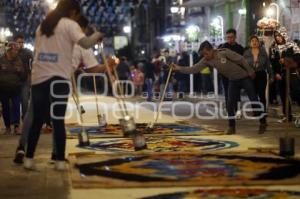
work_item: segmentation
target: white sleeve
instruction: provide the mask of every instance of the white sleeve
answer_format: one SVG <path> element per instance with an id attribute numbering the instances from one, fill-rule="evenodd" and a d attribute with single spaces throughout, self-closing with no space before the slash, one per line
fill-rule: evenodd
<path id="1" fill-rule="evenodd" d="M 86 69 L 94 67 L 98 65 L 99 65 L 99 63 L 96 58 L 92 49 L 82 49 L 82 59 Z"/>
<path id="2" fill-rule="evenodd" d="M 79 25 L 74 21 L 70 20 L 69 19 L 67 24 L 66 22 L 67 27 L 66 28 L 70 38 L 74 43 L 78 43 L 79 40 L 85 37 L 86 37 L 86 36 L 82 31 Z"/>

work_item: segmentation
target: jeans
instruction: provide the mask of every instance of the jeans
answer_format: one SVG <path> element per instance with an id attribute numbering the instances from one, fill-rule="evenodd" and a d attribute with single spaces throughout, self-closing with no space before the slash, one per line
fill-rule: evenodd
<path id="1" fill-rule="evenodd" d="M 1 97 L 2 108 L 3 110 L 3 115 L 4 123 L 6 128 L 10 128 L 11 123 L 12 124 L 19 125 L 20 123 L 20 96 L 8 97 L 2 96 L 4 97 Z M 12 115 L 11 114 L 10 99 L 12 103 Z M 10 117 L 12 116 L 12 118 Z"/>
<path id="2" fill-rule="evenodd" d="M 209 92 L 213 91 L 213 87 L 211 75 L 209 74 L 201 74 L 202 90 L 203 94 L 207 94 Z"/>
<path id="3" fill-rule="evenodd" d="M 29 102 L 30 91 L 30 87 L 28 82 L 23 82 L 21 89 L 21 99 L 22 115 L 22 119 L 24 119 L 26 113 L 28 108 Z"/>
<path id="4" fill-rule="evenodd" d="M 222 75 L 220 75 L 222 80 L 224 90 L 225 102 L 226 108 L 228 112 L 229 107 L 228 109 L 229 104 L 228 106 L 229 101 L 228 103 L 229 89 L 229 79 Z M 238 105 L 236 102 L 235 113 L 238 109 Z M 238 101 L 241 101 L 240 96 L 240 92 L 238 95 Z"/>
<path id="5" fill-rule="evenodd" d="M 151 101 L 153 96 L 153 79 L 149 78 L 148 77 L 145 81 L 145 83 L 147 87 L 147 92 L 148 94 L 147 101 Z"/>
<path id="6" fill-rule="evenodd" d="M 267 112 L 266 107 L 266 94 L 267 78 L 267 73 L 264 71 L 259 71 L 257 72 L 256 73 L 256 78 L 255 76 L 254 82 L 256 93 L 259 98 L 259 100 L 264 106 L 264 110 L 265 114 Z"/>
<path id="7" fill-rule="evenodd" d="M 229 80 L 228 96 L 230 96 L 228 99 L 228 109 L 229 123 L 229 127 L 235 127 L 235 109 L 237 106 L 238 101 L 240 94 L 240 90 L 244 88 L 246 92 L 250 101 L 250 102 L 254 102 L 257 103 L 258 101 L 253 82 L 251 78 L 247 77 L 242 79 L 236 80 Z M 260 123 L 265 125 L 266 121 L 265 114 L 262 113 L 262 111 L 254 111 L 254 116 L 260 116 Z M 260 105 L 256 104 L 252 104 L 252 108 L 254 109 L 258 109 Z"/>
<path id="8" fill-rule="evenodd" d="M 64 83 L 55 84 L 53 88 L 54 93 L 61 96 L 52 96 L 50 93 L 50 86 L 55 80 L 64 80 L 59 77 L 54 77 L 44 82 L 33 86 L 32 87 L 32 94 L 33 116 L 33 121 L 29 131 L 26 155 L 27 158 L 33 158 L 39 138 L 42 126 L 44 122 L 45 117 L 47 113 L 47 107 L 52 105 L 51 110 L 51 119 L 53 124 L 54 134 L 54 140 L 57 160 L 65 160 L 66 133 L 64 123 L 64 119 L 68 100 L 68 96 L 70 89 L 68 84 Z M 62 97 L 61 95 L 66 95 Z"/>
<path id="9" fill-rule="evenodd" d="M 173 94 L 173 83 L 169 82 L 167 86 L 166 92 L 165 95 L 165 97 L 163 98 L 168 99 L 172 99 L 173 97 L 172 98 Z M 165 89 L 166 84 L 164 83 L 163 82 L 160 86 L 160 96 L 162 97 L 164 89 Z"/>
<path id="10" fill-rule="evenodd" d="M 181 92 L 186 93 L 188 90 L 188 82 L 184 80 L 179 80 L 178 83 L 178 92 Z"/>

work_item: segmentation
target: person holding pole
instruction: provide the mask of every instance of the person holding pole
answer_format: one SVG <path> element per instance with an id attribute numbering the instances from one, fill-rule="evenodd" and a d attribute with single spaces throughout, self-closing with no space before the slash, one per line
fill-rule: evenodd
<path id="1" fill-rule="evenodd" d="M 197 63 L 192 67 L 181 67 L 175 64 L 172 65 L 174 71 L 190 74 L 200 72 L 204 67 L 216 68 L 218 71 L 220 73 L 229 79 L 229 92 L 228 105 L 229 127 L 225 133 L 229 135 L 236 133 L 235 114 L 235 109 L 241 89 L 244 88 L 252 104 L 252 108 L 254 109 L 254 115 L 259 117 L 260 123 L 259 129 L 259 133 L 264 133 L 266 129 L 266 121 L 263 112 L 263 107 L 258 107 L 258 99 L 254 87 L 252 79 L 255 77 L 255 72 L 253 68 L 249 66 L 249 65 L 244 57 L 228 49 L 221 49 L 215 50 L 211 44 L 207 40 L 200 44 L 199 52 L 202 54 L 203 58 Z"/>

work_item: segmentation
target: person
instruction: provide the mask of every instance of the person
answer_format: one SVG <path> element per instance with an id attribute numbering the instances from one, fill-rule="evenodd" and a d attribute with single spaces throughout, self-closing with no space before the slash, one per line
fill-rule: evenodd
<path id="1" fill-rule="evenodd" d="M 14 134 L 20 134 L 20 94 L 22 83 L 26 77 L 23 64 L 18 54 L 19 48 L 18 50 L 18 45 L 14 42 L 9 42 L 6 47 L 7 49 L 4 55 L 0 59 L 0 97 L 2 105 L 2 111 L 4 123 L 6 128 L 5 131 L 6 135 L 11 133 L 11 124 L 15 125 L 14 126 Z M 11 114 L 10 101 L 12 104 L 12 121 L 11 118 Z"/>
<path id="2" fill-rule="evenodd" d="M 237 33 L 235 29 L 228 29 L 226 32 L 226 38 L 227 42 L 222 44 L 217 48 L 221 49 L 224 48 L 229 49 L 243 56 L 244 52 L 244 47 L 236 42 L 237 37 Z M 228 90 L 229 80 L 225 76 L 221 74 L 220 76 L 222 80 L 224 90 L 225 98 L 225 104 L 227 108 L 228 104 L 227 106 L 228 100 Z M 236 107 L 237 114 L 237 118 L 241 117 L 241 113 L 238 109 L 238 107 Z M 239 101 L 241 101 L 240 99 L 240 95 L 239 97 Z"/>
<path id="3" fill-rule="evenodd" d="M 155 67 L 155 65 L 148 60 L 146 60 L 145 65 L 145 70 L 144 74 L 145 82 L 147 89 L 147 101 L 151 102 L 153 98 L 153 88 L 155 77 L 154 71 Z"/>
<path id="4" fill-rule="evenodd" d="M 189 77 L 188 75 L 184 74 L 176 73 L 174 76 L 177 82 L 179 96 L 177 97 L 182 98 L 183 98 L 185 93 L 188 91 Z M 187 52 L 182 52 L 181 55 L 180 60 L 179 58 L 178 65 L 181 66 L 189 66 L 189 56 Z"/>
<path id="5" fill-rule="evenodd" d="M 30 85 L 31 67 L 31 63 L 33 59 L 33 52 L 30 50 L 26 48 L 24 48 L 24 44 L 25 40 L 24 36 L 22 34 L 18 34 L 14 37 L 14 41 L 18 44 L 19 48 L 19 52 L 18 54 L 22 61 L 25 71 L 26 75 L 24 81 L 22 82 L 21 95 L 21 100 L 22 114 L 22 118 L 24 118 L 26 112 L 28 107 L 30 92 Z"/>
<path id="6" fill-rule="evenodd" d="M 80 46 L 76 44 L 73 51 L 72 64 L 74 66 L 74 70 L 77 68 L 82 67 L 82 68 L 85 72 L 94 73 L 104 72 L 105 70 L 105 66 L 99 64 L 95 57 L 93 52 L 92 49 L 85 49 Z M 25 152 L 25 147 L 27 142 L 29 131 L 29 129 L 32 123 L 33 117 L 33 109 L 32 100 L 30 100 L 29 106 L 28 110 L 25 115 L 23 124 L 22 133 L 21 138 L 20 136 L 18 147 L 17 146 L 15 157 L 13 161 L 17 164 L 22 164 Z M 83 16 L 81 16 L 77 21 L 83 32 L 85 32 L 87 27 L 88 27 L 88 20 Z M 50 112 L 45 115 L 46 120 L 44 121 L 48 126 L 51 120 L 50 111 L 50 106 L 46 112 Z M 53 151 L 51 160 L 55 160 L 56 156 L 54 152 Z M 109 61 L 109 65 L 113 65 L 110 58 Z"/>
<path id="7" fill-rule="evenodd" d="M 240 91 L 241 88 L 245 89 L 252 104 L 254 110 L 254 115 L 260 117 L 260 122 L 259 133 L 264 133 L 266 129 L 266 122 L 261 111 L 255 110 L 258 108 L 257 104 L 258 100 L 255 91 L 252 79 L 255 74 L 253 68 L 249 66 L 247 62 L 244 57 L 228 49 L 222 49 L 214 50 L 212 45 L 208 41 L 204 41 L 200 46 L 199 50 L 203 57 L 201 60 L 192 67 L 181 67 L 177 65 L 173 64 L 174 71 L 178 71 L 184 73 L 197 73 L 206 67 L 215 68 L 224 76 L 229 79 L 229 90 L 228 107 L 229 123 L 229 127 L 226 132 L 226 134 L 236 134 L 235 121 L 235 109 Z"/>
<path id="8" fill-rule="evenodd" d="M 141 95 L 142 93 L 142 91 L 144 83 L 144 73 L 143 73 L 137 63 L 134 67 L 134 68 L 131 73 L 131 74 L 135 88 L 135 94 L 137 95 Z"/>
<path id="9" fill-rule="evenodd" d="M 252 66 L 255 71 L 255 76 L 254 81 L 255 89 L 261 103 L 263 104 L 264 108 L 264 112 L 266 115 L 267 111 L 266 94 L 267 80 L 267 74 L 269 74 L 270 78 L 270 82 L 272 82 L 274 78 L 273 76 L 274 76 L 271 68 L 270 61 L 268 55 L 266 51 L 263 47 L 260 46 L 260 42 L 258 37 L 256 35 L 252 35 L 249 40 L 250 48 L 249 48 L 245 51 L 244 56 L 250 66 Z"/>
<path id="10" fill-rule="evenodd" d="M 87 49 L 93 46 L 102 38 L 102 34 L 97 31 L 87 38 L 80 28 L 76 21 L 80 15 L 80 7 L 79 2 L 71 0 L 60 0 L 56 8 L 50 12 L 37 29 L 36 34 L 35 51 L 33 63 L 31 82 L 32 89 L 33 121 L 29 131 L 24 164 L 24 169 L 35 169 L 34 155 L 39 138 L 42 125 L 44 121 L 44 117 L 48 106 L 51 106 L 51 117 L 53 126 L 56 155 L 55 168 L 58 170 L 65 170 L 65 157 L 66 135 L 64 120 L 70 89 L 68 84 L 74 72 L 74 67 L 72 64 L 72 56 L 74 47 L 76 43 L 81 46 Z"/>
<path id="11" fill-rule="evenodd" d="M 282 110 L 284 117 L 278 122 L 292 121 L 291 107 L 290 103 L 285 103 L 287 98 L 286 93 L 286 67 L 288 67 L 289 66 L 284 66 L 284 57 L 288 49 L 293 49 L 293 53 L 295 54 L 299 54 L 300 53 L 300 49 L 297 44 L 292 41 L 288 39 L 287 31 L 285 27 L 281 27 L 276 31 L 274 33 L 274 42 L 271 47 L 270 52 L 270 59 L 275 72 L 274 76 L 278 83 L 280 97 L 282 104 Z M 290 74 L 291 80 L 295 74 L 295 71 L 291 70 Z M 289 113 L 286 113 L 287 107 Z M 285 106 L 289 104 L 288 107 Z"/>

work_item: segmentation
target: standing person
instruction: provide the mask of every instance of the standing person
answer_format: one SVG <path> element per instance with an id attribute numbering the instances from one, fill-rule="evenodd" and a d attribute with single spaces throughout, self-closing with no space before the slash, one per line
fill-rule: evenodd
<path id="1" fill-rule="evenodd" d="M 178 92 L 180 95 L 179 98 L 183 98 L 184 96 L 180 94 L 182 94 L 187 92 L 188 90 L 189 79 L 189 75 L 185 74 L 176 73 L 174 76 L 175 79 L 177 80 Z M 178 62 L 179 67 L 180 66 L 184 66 L 188 67 L 189 65 L 189 56 L 187 52 L 182 52 L 181 56 Z"/>
<path id="2" fill-rule="evenodd" d="M 137 64 L 133 67 L 135 67 L 133 71 L 131 73 L 133 74 L 131 75 L 132 77 L 135 88 L 135 95 L 141 95 L 142 93 L 142 91 L 144 83 L 144 74 L 141 70 L 138 64 Z"/>
<path id="3" fill-rule="evenodd" d="M 174 71 L 179 71 L 183 73 L 197 73 L 206 67 L 215 68 L 224 76 L 229 79 L 229 92 L 228 105 L 229 123 L 229 127 L 225 134 L 236 134 L 235 113 L 235 109 L 240 91 L 241 88 L 245 89 L 251 102 L 253 102 L 252 106 L 254 110 L 259 107 L 256 106 L 258 101 L 255 91 L 252 79 L 255 74 L 253 68 L 249 66 L 247 62 L 244 57 L 228 49 L 224 49 L 214 50 L 212 45 L 208 41 L 204 41 L 200 46 L 199 50 L 203 57 L 201 60 L 192 67 L 181 67 L 177 65 L 173 65 Z M 259 133 L 263 133 L 266 128 L 266 122 L 261 111 L 255 111 L 254 115 L 260 117 L 260 122 Z"/>
<path id="4" fill-rule="evenodd" d="M 264 48 L 260 46 L 259 38 L 255 35 L 252 35 L 249 40 L 250 44 L 250 48 L 245 51 L 244 56 L 250 66 L 252 66 L 255 71 L 255 76 L 254 81 L 255 89 L 260 101 L 264 106 L 264 113 L 267 114 L 266 105 L 266 94 L 267 78 L 267 74 L 269 74 L 270 75 L 271 83 L 273 79 L 273 74 L 270 63 L 268 55 Z"/>
<path id="5" fill-rule="evenodd" d="M 234 29 L 228 29 L 226 32 L 226 38 L 227 42 L 223 44 L 222 44 L 217 48 L 224 48 L 229 49 L 243 56 L 244 52 L 244 50 L 243 46 L 242 46 L 236 42 L 237 34 L 236 30 Z M 226 107 L 228 106 L 228 93 L 229 79 L 225 77 L 225 76 L 221 74 L 221 77 L 223 85 L 224 90 Z M 237 111 L 237 117 L 240 117 L 242 112 L 238 111 L 238 107 L 234 108 L 237 109 L 234 111 Z M 240 95 L 239 97 L 239 101 L 241 101 L 240 99 Z"/>
<path id="6" fill-rule="evenodd" d="M 127 80 L 131 79 L 130 76 L 131 73 L 130 70 L 129 64 L 126 57 L 121 57 L 120 60 L 120 62 L 116 69 L 116 71 L 118 75 L 120 81 L 127 81 Z M 121 92 L 125 95 L 127 95 L 131 92 L 127 89 L 130 87 L 126 84 L 128 83 L 122 83 L 120 82 L 121 88 Z"/>
<path id="7" fill-rule="evenodd" d="M 286 110 L 286 78 L 286 68 L 290 66 L 284 66 L 284 57 L 287 52 L 288 49 L 293 49 L 293 53 L 295 54 L 299 54 L 300 53 L 300 49 L 297 45 L 297 44 L 292 41 L 290 41 L 288 37 L 286 28 L 285 27 L 281 27 L 276 31 L 274 33 L 274 43 L 271 48 L 270 51 L 270 57 L 272 65 L 274 68 L 275 74 L 275 79 L 276 79 L 278 83 L 280 96 L 282 104 L 282 111 L 284 115 L 284 117 L 278 122 L 292 121 L 291 106 L 289 102 L 289 115 L 287 115 Z M 290 70 L 290 76 L 292 80 L 293 78 L 296 73 L 295 69 L 291 69 L 293 70 Z"/>
<path id="8" fill-rule="evenodd" d="M 56 155 L 55 168 L 58 170 L 65 170 L 65 153 L 66 135 L 64 123 L 64 119 L 70 90 L 68 83 L 74 73 L 74 68 L 72 64 L 72 55 L 75 43 L 85 48 L 89 48 L 96 44 L 103 36 L 99 31 L 87 38 L 76 22 L 80 15 L 80 6 L 77 1 L 69 0 L 61 0 L 55 9 L 48 14 L 36 31 L 35 51 L 32 72 L 32 77 L 31 81 L 32 89 L 33 121 L 29 131 L 29 135 L 28 140 L 24 163 L 24 169 L 35 169 L 34 155 L 39 138 L 41 129 L 48 106 L 51 106 L 51 116 L 54 132 L 54 136 Z"/>
<path id="9" fill-rule="evenodd" d="M 25 40 L 24 36 L 20 34 L 19 34 L 14 37 L 14 41 L 19 45 L 19 57 L 21 58 L 25 71 L 26 76 L 25 77 L 23 83 L 22 81 L 21 95 L 21 99 L 22 115 L 23 120 L 25 115 L 25 114 L 27 111 L 29 101 L 30 91 L 30 85 L 31 67 L 31 63 L 33 59 L 33 54 L 31 50 L 24 48 L 24 44 Z"/>
<path id="10" fill-rule="evenodd" d="M 5 133 L 7 134 L 11 133 L 11 124 L 15 125 L 14 126 L 14 133 L 20 134 L 20 94 L 22 83 L 25 79 L 25 75 L 23 63 L 18 55 L 18 49 L 19 51 L 18 45 L 14 42 L 9 42 L 7 45 L 7 50 L 4 55 L 0 59 L 0 97 L 2 105 L 2 111 L 4 123 L 6 128 Z M 10 101 L 12 104 L 12 122 L 11 120 L 11 116 Z"/>
<path id="11" fill-rule="evenodd" d="M 155 67 L 154 64 L 147 60 L 146 59 L 145 66 L 145 74 L 144 79 L 145 77 L 145 82 L 147 89 L 147 101 L 152 101 L 153 95 L 153 86 L 155 78 L 154 71 Z"/>
<path id="12" fill-rule="evenodd" d="M 94 73 L 104 72 L 105 70 L 105 66 L 99 64 L 96 58 L 95 57 L 92 49 L 85 49 L 78 45 L 75 45 L 73 52 L 72 64 L 74 68 L 74 70 L 78 68 L 83 70 L 83 72 Z M 23 163 L 23 159 L 25 152 L 25 148 L 27 141 L 30 125 L 31 127 L 33 116 L 33 109 L 32 100 L 31 102 L 25 116 L 24 123 L 22 130 L 22 135 L 19 141 L 19 144 L 17 148 L 15 157 L 14 162 L 17 164 L 21 164 Z M 85 32 L 88 25 L 88 20 L 83 16 L 82 16 L 78 19 L 78 23 L 82 29 L 83 32 Z M 51 119 L 50 113 L 45 117 L 47 118 L 45 122 L 50 121 Z M 56 155 L 53 150 L 52 156 L 52 160 L 56 160 Z M 114 65 L 112 62 L 114 60 L 108 59 L 109 66 Z"/>

